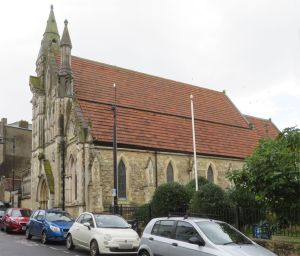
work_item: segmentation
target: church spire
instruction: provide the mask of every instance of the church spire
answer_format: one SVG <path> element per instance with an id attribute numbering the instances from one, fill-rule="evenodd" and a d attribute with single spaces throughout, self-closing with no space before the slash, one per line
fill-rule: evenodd
<path id="1" fill-rule="evenodd" d="M 50 13 L 47 21 L 47 25 L 45 30 L 41 44 L 40 51 L 39 50 L 38 60 L 39 60 L 41 56 L 45 55 L 48 53 L 48 49 L 50 46 L 53 50 L 57 50 L 59 49 L 60 37 L 58 31 L 57 25 L 53 9 L 53 5 L 51 5 Z"/>
<path id="2" fill-rule="evenodd" d="M 44 37 L 47 36 L 53 37 L 54 36 L 59 37 L 58 29 L 57 26 L 55 18 L 53 9 L 53 5 L 51 5 L 51 8 L 50 13 L 48 18 L 47 23 L 46 29 L 44 33 Z"/>

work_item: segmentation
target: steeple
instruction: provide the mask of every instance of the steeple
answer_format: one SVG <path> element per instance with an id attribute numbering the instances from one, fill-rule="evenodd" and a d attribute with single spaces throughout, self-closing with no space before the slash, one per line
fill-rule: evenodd
<path id="1" fill-rule="evenodd" d="M 57 26 L 53 10 L 53 5 L 51 5 L 51 8 L 50 13 L 48 18 L 47 23 L 46 29 L 44 33 L 44 38 L 55 39 L 55 38 L 59 40 L 59 35 Z"/>
<path id="2" fill-rule="evenodd" d="M 51 5 L 50 13 L 47 21 L 47 25 L 45 30 L 41 44 L 40 51 L 39 50 L 38 60 L 42 55 L 46 55 L 50 46 L 52 50 L 57 50 L 59 49 L 60 37 L 58 31 L 57 25 L 53 9 L 53 5 Z"/>

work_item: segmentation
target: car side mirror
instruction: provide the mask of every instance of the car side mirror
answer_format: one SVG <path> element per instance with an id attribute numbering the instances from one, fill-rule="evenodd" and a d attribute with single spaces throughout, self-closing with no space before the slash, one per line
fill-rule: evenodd
<path id="1" fill-rule="evenodd" d="M 192 237 L 190 238 L 189 239 L 189 243 L 194 244 L 196 244 L 200 246 L 204 246 L 205 244 L 204 240 L 200 238 L 196 237 Z"/>
<path id="2" fill-rule="evenodd" d="M 89 222 L 86 222 L 82 224 L 90 230 L 91 228 L 91 226 Z"/>
<path id="3" fill-rule="evenodd" d="M 127 227 L 132 228 L 132 225 L 130 224 L 127 225 L 129 226 Z"/>

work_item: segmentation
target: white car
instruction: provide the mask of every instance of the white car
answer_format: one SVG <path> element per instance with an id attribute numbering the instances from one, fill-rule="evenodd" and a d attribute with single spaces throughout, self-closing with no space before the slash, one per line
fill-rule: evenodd
<path id="1" fill-rule="evenodd" d="M 89 250 L 92 256 L 96 256 L 102 254 L 137 254 L 140 240 L 139 236 L 123 218 L 117 215 L 100 214 L 96 214 L 88 212 L 84 212 L 78 217 L 73 225 L 68 232 L 66 245 L 69 250 L 73 250 L 76 246 Z"/>

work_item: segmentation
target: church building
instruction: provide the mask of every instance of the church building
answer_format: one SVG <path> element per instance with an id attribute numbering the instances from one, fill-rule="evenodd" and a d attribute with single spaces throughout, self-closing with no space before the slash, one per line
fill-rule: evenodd
<path id="1" fill-rule="evenodd" d="M 187 183 L 194 177 L 193 144 L 190 94 L 194 97 L 195 128 L 197 156 L 197 173 L 224 188 L 232 186 L 225 177 L 226 173 L 243 166 L 245 157 L 250 155 L 261 138 L 268 137 L 274 138 L 280 132 L 271 121 L 241 114 L 225 93 L 154 76 L 71 55 L 72 45 L 66 20 L 62 36 L 59 35 L 52 6 L 36 63 L 36 76 L 30 76 L 30 87 L 32 94 L 32 132 L 31 191 L 32 209 L 57 207 L 64 208 L 75 215 L 85 210 L 100 212 L 113 201 L 112 193 L 114 181 L 113 140 L 114 114 L 113 107 L 116 107 L 117 147 L 117 181 L 118 203 L 126 205 L 140 205 L 150 200 L 157 186 L 167 182 Z"/>

